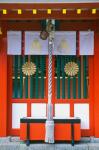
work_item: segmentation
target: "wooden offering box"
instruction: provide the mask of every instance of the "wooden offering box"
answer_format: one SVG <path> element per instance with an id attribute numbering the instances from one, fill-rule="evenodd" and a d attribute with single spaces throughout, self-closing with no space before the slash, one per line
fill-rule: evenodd
<path id="1" fill-rule="evenodd" d="M 80 123 L 80 119 L 79 118 L 75 118 L 59 119 L 55 119 L 54 117 L 54 135 L 55 141 L 71 141 L 73 145 L 74 143 L 74 141 L 79 141 L 81 137 Z M 27 142 L 32 141 L 44 141 L 45 139 L 45 125 L 46 119 L 36 119 L 29 117 L 30 118 L 26 117 L 28 118 L 23 118 L 19 121 L 21 122 L 20 125 L 20 139 L 22 140 L 29 141 Z"/>

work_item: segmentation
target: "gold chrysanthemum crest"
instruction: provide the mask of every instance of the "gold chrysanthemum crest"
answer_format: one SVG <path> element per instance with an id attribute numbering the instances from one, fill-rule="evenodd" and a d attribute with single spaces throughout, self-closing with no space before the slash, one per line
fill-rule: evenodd
<path id="1" fill-rule="evenodd" d="M 27 76 L 34 75 L 36 71 L 36 65 L 32 62 L 25 62 L 27 63 L 23 64 L 22 69 L 23 74 L 25 74 Z"/>
<path id="2" fill-rule="evenodd" d="M 79 71 L 79 67 L 77 63 L 71 61 L 71 62 L 66 63 L 65 68 L 64 66 L 64 70 L 66 74 L 66 75 L 71 76 L 71 77 L 77 75 L 77 74 Z"/>

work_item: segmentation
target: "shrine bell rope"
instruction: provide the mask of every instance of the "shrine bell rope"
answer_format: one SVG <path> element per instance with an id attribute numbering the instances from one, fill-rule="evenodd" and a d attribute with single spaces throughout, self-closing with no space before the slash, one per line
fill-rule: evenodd
<path id="1" fill-rule="evenodd" d="M 53 115 L 53 111 L 52 96 L 52 53 L 54 46 L 54 27 L 53 30 L 49 32 L 48 47 L 48 99 L 47 112 L 47 116 L 46 127 L 45 142 L 52 143 L 54 143 L 54 126 Z"/>

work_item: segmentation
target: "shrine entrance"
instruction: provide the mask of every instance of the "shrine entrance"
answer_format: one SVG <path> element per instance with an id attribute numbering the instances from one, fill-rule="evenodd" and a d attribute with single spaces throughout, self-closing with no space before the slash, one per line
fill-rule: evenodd
<path id="1" fill-rule="evenodd" d="M 54 105 L 54 111 L 53 116 L 57 118 L 76 117 L 80 117 L 82 121 L 81 125 L 82 131 L 82 136 L 89 136 L 93 135 L 93 87 L 94 89 L 93 80 L 93 56 L 53 56 L 52 65 L 52 102 Z M 8 84 L 10 88 L 8 88 L 8 131 L 9 135 L 19 135 L 20 123 L 20 118 L 28 116 L 28 117 L 39 118 L 45 118 L 47 113 L 46 107 L 48 100 L 48 56 L 40 55 L 31 55 L 20 56 L 16 55 L 14 56 L 8 56 Z M 30 76 L 25 75 L 23 71 L 26 69 L 24 69 L 26 62 L 31 62 L 36 65 L 32 68 L 32 71 L 34 71 L 34 74 Z M 71 72 L 70 67 L 70 63 L 74 63 L 75 66 L 73 71 L 74 75 L 70 77 Z M 68 70 L 64 69 L 68 67 Z"/>
<path id="2" fill-rule="evenodd" d="M 62 2 L 65 0 L 56 0 L 55 2 L 51 1 L 46 3 L 46 0 L 33 0 L 22 2 L 22 0 L 19 3 L 15 0 L 9 3 L 9 1 L 4 2 L 1 0 L 0 3 L 0 137 L 13 136 L 19 136 L 20 132 L 20 118 L 26 117 L 41 118 L 48 118 L 44 125 L 47 125 L 47 121 L 52 121 L 54 130 L 54 117 L 57 119 L 72 117 L 77 117 L 81 118 L 81 136 L 93 136 L 99 139 L 99 85 L 98 87 L 99 79 L 99 2 L 96 0 L 92 1 L 86 0 L 79 2 L 76 0 L 71 0 L 75 2 Z M 50 24 L 48 29 L 48 21 Z M 61 129 L 64 129 L 64 124 Z M 44 35 L 41 35 L 42 31 Z M 49 117 L 47 116 L 49 111 Z M 46 132 L 48 127 L 46 126 Z M 47 137 L 45 133 L 43 134 Z M 64 130 L 62 130 L 64 134 Z"/>

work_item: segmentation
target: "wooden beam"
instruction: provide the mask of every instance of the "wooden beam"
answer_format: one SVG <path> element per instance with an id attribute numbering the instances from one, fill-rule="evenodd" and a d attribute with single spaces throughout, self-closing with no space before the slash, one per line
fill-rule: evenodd
<path id="1" fill-rule="evenodd" d="M 24 10 L 22 14 L 18 15 L 17 12 L 18 11 L 7 11 L 9 12 L 5 15 L 4 16 L 1 12 L 0 15 L 0 20 L 35 20 L 50 19 L 54 19 L 69 20 L 99 20 L 99 11 L 98 9 L 96 14 L 92 14 L 90 9 L 89 11 L 87 10 L 82 10 L 82 13 L 81 14 L 77 14 L 76 10 L 68 10 L 66 14 L 65 15 L 61 13 L 63 12 L 59 10 L 60 11 L 55 11 L 55 10 L 51 12 L 53 13 L 49 14 L 46 14 L 48 13 L 44 10 L 45 11 L 39 10 L 38 9 L 38 13 L 35 15 L 33 15 L 32 11 L 28 11 Z"/>
<path id="2" fill-rule="evenodd" d="M 50 8 L 53 9 L 60 9 L 67 8 L 71 9 L 84 8 L 99 8 L 99 3 L 71 3 L 73 4 L 69 3 L 38 3 L 40 4 L 34 3 L 27 3 L 29 4 L 23 3 L 18 4 L 20 3 L 9 3 L 11 4 L 5 3 L 0 3 L 0 9 L 10 9 L 8 10 L 15 9 L 34 9 L 32 8 L 39 9 L 46 9 Z"/>
<path id="3" fill-rule="evenodd" d="M 93 31 L 99 32 L 99 20 L 95 20 L 87 21 L 89 20 L 83 21 L 78 20 L 74 21 L 60 20 L 59 29 L 59 30 L 63 31 L 61 30 L 65 31 L 63 30 L 67 31 L 66 30 L 68 31 L 71 30 L 71 29 L 75 31 L 76 30 L 87 30 L 91 29 L 89 30 L 95 30 Z M 7 24 L 7 30 L 21 30 L 25 31 L 27 30 L 32 31 L 30 30 L 34 31 L 32 30 L 38 31 L 42 30 L 42 28 L 39 20 L 34 20 L 32 21 L 8 21 Z M 3 26 L 1 26 L 3 33 L 4 34 Z M 5 21 L 0 22 L 3 24 Z"/>

